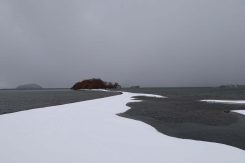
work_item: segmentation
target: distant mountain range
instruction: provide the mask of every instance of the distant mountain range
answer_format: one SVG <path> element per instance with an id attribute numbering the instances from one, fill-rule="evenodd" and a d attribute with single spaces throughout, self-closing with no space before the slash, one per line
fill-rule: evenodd
<path id="1" fill-rule="evenodd" d="M 16 89 L 23 90 L 32 90 L 43 89 L 40 85 L 31 83 L 32 84 L 28 84 L 20 85 L 17 87 L 16 88 Z"/>
<path id="2" fill-rule="evenodd" d="M 245 88 L 245 85 L 237 85 L 231 84 L 229 85 L 222 85 L 218 87 L 220 88 Z"/>

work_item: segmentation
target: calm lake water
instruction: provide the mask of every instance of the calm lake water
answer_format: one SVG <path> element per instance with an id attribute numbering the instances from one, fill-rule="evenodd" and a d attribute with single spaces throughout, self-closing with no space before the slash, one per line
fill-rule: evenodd
<path id="1" fill-rule="evenodd" d="M 241 100 L 245 100 L 245 89 L 231 88 L 146 88 L 142 89 L 123 89 L 126 91 L 141 93 L 148 93 L 161 95 L 169 97 L 162 99 L 142 97 L 137 97 L 143 102 L 132 102 L 127 105 L 132 109 L 120 114 L 121 116 L 145 122 L 164 134 L 175 137 L 181 138 L 198 140 L 221 143 L 223 144 L 230 145 L 245 150 L 245 115 L 239 114 L 232 111 L 233 110 L 245 110 L 245 105 L 215 104 L 211 103 L 201 102 L 198 100 L 206 99 Z"/>
<path id="2" fill-rule="evenodd" d="M 117 94 L 119 93 L 106 92 L 96 91 L 73 91 L 69 89 L 45 89 L 43 90 L 0 90 L 0 114 L 9 113 L 36 108 L 51 106 L 64 104 L 88 100 L 105 97 Z M 138 89 L 121 89 L 122 91 L 126 91 L 138 93 L 144 93 L 157 94 L 169 97 L 170 98 L 191 99 L 195 100 L 206 99 L 245 99 L 245 89 L 241 89 L 229 88 L 225 89 L 217 88 L 142 88 Z"/>
<path id="3" fill-rule="evenodd" d="M 76 102 L 94 99 L 99 98 L 106 97 L 118 94 L 118 93 L 109 92 L 93 91 L 75 91 L 68 89 L 56 89 L 58 90 L 50 89 L 46 89 L 42 90 L 0 90 L 0 114 L 10 113 L 25 110 L 44 107 L 58 105 Z"/>
<path id="4" fill-rule="evenodd" d="M 145 93 L 156 94 L 166 96 L 170 98 L 174 98 L 191 99 L 197 100 L 206 99 L 220 99 L 239 100 L 245 100 L 245 88 L 226 88 L 206 87 L 191 87 L 189 88 L 185 87 L 179 88 L 147 88 L 133 89 L 127 88 L 129 89 L 123 89 L 121 90 L 126 91 L 138 93 Z"/>

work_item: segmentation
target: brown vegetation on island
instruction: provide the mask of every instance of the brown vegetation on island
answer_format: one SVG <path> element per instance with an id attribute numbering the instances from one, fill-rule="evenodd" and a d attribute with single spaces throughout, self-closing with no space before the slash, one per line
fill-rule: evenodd
<path id="1" fill-rule="evenodd" d="M 85 80 L 84 80 L 80 82 L 78 82 L 72 86 L 74 87 L 70 88 L 74 90 L 85 89 L 113 89 L 120 88 L 120 86 L 117 82 L 115 83 L 110 82 L 106 82 L 100 79 L 87 79 Z"/>

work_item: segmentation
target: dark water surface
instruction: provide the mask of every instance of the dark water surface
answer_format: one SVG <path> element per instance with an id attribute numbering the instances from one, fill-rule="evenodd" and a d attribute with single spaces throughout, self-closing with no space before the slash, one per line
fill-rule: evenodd
<path id="1" fill-rule="evenodd" d="M 245 100 L 245 89 L 231 88 L 141 88 L 139 89 L 123 89 L 123 91 L 138 93 L 147 93 L 167 96 L 168 98 L 164 99 L 144 97 L 136 97 L 136 98 L 144 101 L 126 104 L 131 107 L 131 109 L 119 115 L 125 117 L 142 121 L 156 128 L 158 131 L 170 136 L 187 139 L 201 140 L 226 144 L 245 150 L 245 115 L 229 112 L 233 110 L 245 109 L 245 105 L 238 105 L 216 104 L 201 102 L 198 100 L 207 99 L 238 100 Z"/>
<path id="2" fill-rule="evenodd" d="M 74 91 L 67 89 L 46 89 L 44 90 L 0 90 L 0 114 L 10 113 L 20 111 L 31 109 L 51 106 L 64 104 L 82 101 L 89 100 L 106 97 L 119 94 L 120 93 L 113 92 L 91 91 Z"/>

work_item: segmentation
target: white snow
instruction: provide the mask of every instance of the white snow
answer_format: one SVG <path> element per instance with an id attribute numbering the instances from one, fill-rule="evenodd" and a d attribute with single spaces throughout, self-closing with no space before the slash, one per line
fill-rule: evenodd
<path id="1" fill-rule="evenodd" d="M 80 89 L 78 90 L 85 91 L 98 91 L 109 92 L 111 90 L 103 89 Z"/>
<path id="2" fill-rule="evenodd" d="M 203 102 L 213 103 L 217 103 L 230 104 L 245 104 L 245 100 L 199 100 Z"/>
<path id="3" fill-rule="evenodd" d="M 202 102 L 215 103 L 231 104 L 241 104 L 239 105 L 244 104 L 245 104 L 245 100 L 201 100 Z M 235 112 L 245 115 L 245 110 L 232 110 L 232 112 Z"/>
<path id="4" fill-rule="evenodd" d="M 245 110 L 232 110 L 232 112 L 235 112 L 245 115 Z"/>
<path id="5" fill-rule="evenodd" d="M 141 122 L 121 117 L 115 114 L 124 112 L 130 108 L 125 105 L 132 100 L 132 96 L 136 96 L 140 94 L 127 93 L 125 92 L 121 95 L 64 105 L 37 109 L 10 114 L 0 115 L 0 162 L 3 163 L 151 163 L 205 163 L 209 162 L 220 163 L 244 163 L 245 159 L 245 151 L 230 146 L 214 143 L 181 139 L 167 136 L 156 131 L 153 127 Z"/>

